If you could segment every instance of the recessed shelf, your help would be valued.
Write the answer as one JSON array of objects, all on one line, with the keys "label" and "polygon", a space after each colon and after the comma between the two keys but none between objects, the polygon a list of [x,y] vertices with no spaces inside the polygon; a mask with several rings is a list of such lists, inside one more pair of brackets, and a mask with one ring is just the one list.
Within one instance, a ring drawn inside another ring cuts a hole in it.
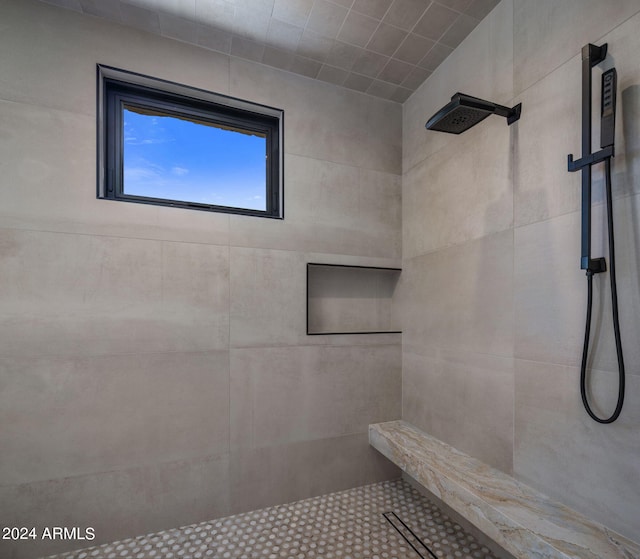
[{"label": "recessed shelf", "polygon": [[394,320],[392,305],[392,298],[402,269],[395,268],[337,264],[307,263],[307,335],[401,333]]}]

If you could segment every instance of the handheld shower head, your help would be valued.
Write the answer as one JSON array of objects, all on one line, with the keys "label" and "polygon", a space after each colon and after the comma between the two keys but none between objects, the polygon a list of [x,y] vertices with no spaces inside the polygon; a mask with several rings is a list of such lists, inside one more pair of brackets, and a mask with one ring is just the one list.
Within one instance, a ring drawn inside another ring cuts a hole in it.
[{"label": "handheld shower head", "polygon": [[492,114],[506,117],[509,125],[518,120],[521,113],[521,104],[510,108],[464,94],[458,92],[452,96],[451,101],[429,119],[425,126],[430,130],[459,134],[465,131],[483,120]]}]

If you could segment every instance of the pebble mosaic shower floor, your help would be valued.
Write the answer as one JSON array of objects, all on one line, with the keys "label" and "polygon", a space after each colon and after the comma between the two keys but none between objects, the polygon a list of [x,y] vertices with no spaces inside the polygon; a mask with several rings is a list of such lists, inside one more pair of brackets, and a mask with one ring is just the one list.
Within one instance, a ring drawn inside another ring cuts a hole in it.
[{"label": "pebble mosaic shower floor", "polygon": [[421,559],[497,559],[491,552],[405,481],[395,480],[371,485],[183,527],[53,556],[49,559]]}]

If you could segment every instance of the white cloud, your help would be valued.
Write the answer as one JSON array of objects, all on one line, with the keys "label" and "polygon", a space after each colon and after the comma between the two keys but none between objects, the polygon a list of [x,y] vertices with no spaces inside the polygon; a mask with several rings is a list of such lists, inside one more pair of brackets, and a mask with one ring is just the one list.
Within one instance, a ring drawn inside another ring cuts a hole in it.
[{"label": "white cloud", "polygon": [[174,166],[171,170],[172,174],[179,176],[183,176],[189,173],[189,169],[182,167],[178,166]]}]

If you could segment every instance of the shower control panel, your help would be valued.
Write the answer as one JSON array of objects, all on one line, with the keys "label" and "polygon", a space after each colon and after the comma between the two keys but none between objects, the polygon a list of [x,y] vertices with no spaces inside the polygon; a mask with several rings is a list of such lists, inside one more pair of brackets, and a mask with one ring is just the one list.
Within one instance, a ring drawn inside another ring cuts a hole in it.
[{"label": "shower control panel", "polygon": [[616,94],[617,84],[617,75],[615,67],[603,73],[602,78],[601,116],[601,148],[614,145],[615,129]]}]

